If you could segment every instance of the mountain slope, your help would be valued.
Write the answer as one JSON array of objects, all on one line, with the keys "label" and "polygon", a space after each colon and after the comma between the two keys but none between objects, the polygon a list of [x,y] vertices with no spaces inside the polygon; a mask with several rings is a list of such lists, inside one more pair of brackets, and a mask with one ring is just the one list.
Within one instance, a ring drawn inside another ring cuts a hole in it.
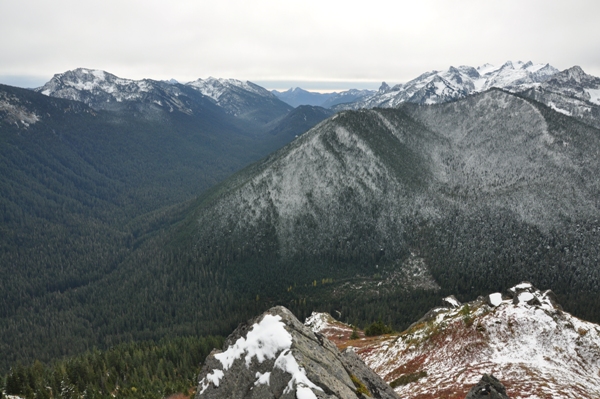
[{"label": "mountain slope", "polygon": [[341,104],[335,109],[354,109],[380,107],[396,107],[400,104],[407,102],[421,104],[436,104],[460,99],[472,94],[488,90],[495,87],[517,92],[536,86],[545,81],[559,71],[555,68],[548,65],[508,61],[499,67],[488,64],[475,68],[469,66],[451,67],[444,71],[433,71],[427,72],[404,84],[399,84],[391,88],[384,83],[377,93],[362,100],[347,104]]},{"label": "mountain slope", "polygon": [[521,93],[525,96],[532,98],[545,104],[559,112],[576,117],[585,122],[600,129],[600,78],[595,77],[587,74],[579,67],[576,66],[554,75],[548,80],[539,86],[530,89]]},{"label": "mountain slope", "polygon": [[[316,126],[285,148],[240,173],[199,201],[196,210],[172,239],[173,252],[186,251],[190,264],[220,274],[229,289],[250,297],[302,299],[311,283],[333,281],[327,291],[311,294],[347,313],[349,320],[365,320],[368,314],[362,306],[369,301],[400,301],[401,293],[422,292],[424,305],[440,289],[468,298],[486,291],[502,289],[524,279],[554,286],[569,310],[598,320],[599,308],[580,304],[597,295],[599,287],[598,247],[599,166],[596,159],[600,145],[598,131],[539,104],[497,89],[456,102],[427,107],[411,105],[399,110],[383,109],[340,113]],[[407,323],[408,314],[386,315],[393,324]]]},{"label": "mountain slope", "polygon": [[[551,291],[541,292],[528,283],[521,283],[507,290],[506,294],[495,293],[466,304],[454,302],[454,306],[439,307],[432,310],[402,333],[356,340],[336,339],[339,348],[353,347],[361,359],[394,387],[402,398],[464,398],[469,389],[485,373],[493,374],[505,385],[509,397],[518,398],[560,397],[565,398],[594,398],[600,395],[600,377],[597,372],[600,365],[600,326],[579,319],[563,311]],[[353,328],[335,321],[328,315],[315,313],[306,322],[313,330],[329,337],[348,336]]]},{"label": "mountain slope", "polygon": [[[182,87],[174,99],[185,105],[182,109],[154,104],[149,99],[113,101],[124,108],[94,108],[82,102],[47,96],[32,91],[6,86],[0,86],[0,243],[0,349],[1,355],[0,368],[4,369],[17,360],[38,358],[43,360],[83,351],[93,342],[98,342],[94,332],[90,337],[76,330],[89,322],[73,316],[79,302],[86,298],[64,300],[63,293],[74,292],[95,284],[120,268],[126,257],[149,237],[158,235],[161,228],[177,221],[185,203],[241,168],[285,144],[287,137],[278,138],[242,129],[240,121],[194,89]],[[52,319],[51,312],[40,314],[31,310],[48,307],[64,308],[65,313]],[[90,105],[105,103],[101,99],[104,94],[84,90],[80,94],[90,94]],[[26,349],[20,348],[22,338],[29,342]],[[108,312],[107,317],[118,320],[119,316]],[[57,344],[57,336],[70,342]],[[30,328],[32,324],[40,326],[39,330]],[[63,320],[56,326],[51,320]],[[161,92],[153,91],[150,98]]]},{"label": "mountain slope", "polygon": [[239,118],[248,123],[249,122],[261,127],[286,115],[293,108],[278,99],[275,95],[263,88],[251,82],[244,82],[233,79],[217,79],[211,77],[205,80],[201,79],[185,84],[198,91],[204,95],[212,99],[227,112]]}]

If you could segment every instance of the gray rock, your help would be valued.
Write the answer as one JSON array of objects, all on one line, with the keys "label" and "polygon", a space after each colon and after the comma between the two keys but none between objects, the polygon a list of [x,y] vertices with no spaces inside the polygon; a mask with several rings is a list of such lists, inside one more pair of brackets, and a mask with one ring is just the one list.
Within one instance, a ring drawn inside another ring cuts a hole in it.
[{"label": "gray rock", "polygon": [[492,375],[484,374],[480,381],[469,391],[465,399],[477,399],[481,398],[486,399],[511,399],[506,395],[506,390],[502,383]]},{"label": "gray rock", "polygon": [[283,307],[274,307],[263,314],[238,327],[227,339],[222,351],[214,350],[207,358],[200,374],[196,399],[205,398],[257,399],[262,398],[320,398],[398,398],[393,390],[371,370],[351,351],[347,351],[342,355],[328,339],[304,326],[289,310]]}]

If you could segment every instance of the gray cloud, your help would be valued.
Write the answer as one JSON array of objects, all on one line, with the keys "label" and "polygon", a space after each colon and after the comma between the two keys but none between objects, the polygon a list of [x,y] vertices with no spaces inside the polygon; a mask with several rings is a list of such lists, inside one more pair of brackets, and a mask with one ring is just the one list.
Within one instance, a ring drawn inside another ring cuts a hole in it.
[{"label": "gray cloud", "polygon": [[514,0],[372,1],[368,2],[305,0],[202,1],[112,0],[98,1],[76,0],[25,0],[0,2],[0,78],[13,77],[3,83],[44,77],[81,66],[106,70],[126,78],[176,79],[186,81],[208,76],[237,78],[263,82],[372,82],[375,87],[383,80],[393,83],[407,81],[428,70],[446,68],[451,65],[478,65],[488,62],[498,64],[510,60],[548,62],[560,69],[579,64],[588,73],[600,76],[600,35],[596,29],[600,6],[598,1]]}]

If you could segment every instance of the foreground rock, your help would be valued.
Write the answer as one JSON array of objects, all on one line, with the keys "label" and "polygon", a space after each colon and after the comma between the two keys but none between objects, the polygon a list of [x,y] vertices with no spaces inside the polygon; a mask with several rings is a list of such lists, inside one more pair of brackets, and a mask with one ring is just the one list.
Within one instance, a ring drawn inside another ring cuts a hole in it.
[{"label": "foreground rock", "polygon": [[466,399],[510,399],[506,394],[506,390],[500,381],[493,376],[486,374],[481,378],[478,384],[473,387],[469,392],[465,398]]},{"label": "foreground rock", "polygon": [[274,307],[260,316],[237,328],[225,343],[223,351],[214,350],[206,360],[200,375],[196,398],[293,398],[302,399],[325,398],[398,398],[393,390],[376,374],[366,366],[352,350],[341,352],[326,338],[301,324],[290,311],[283,307]]},{"label": "foreground rock", "polygon": [[600,326],[579,319],[562,310],[552,291],[540,291],[528,282],[522,282],[503,293],[497,292],[468,303],[456,304],[449,302],[444,306],[433,309],[402,333],[343,341],[352,331],[352,327],[338,322],[332,323],[329,315],[315,313],[306,322],[311,328],[335,339],[338,347],[344,349],[351,346],[360,358],[394,388],[399,397],[410,399],[429,399],[440,398],[463,399],[484,374],[493,375],[504,383],[508,397],[525,399],[546,398],[598,399],[600,393]]}]

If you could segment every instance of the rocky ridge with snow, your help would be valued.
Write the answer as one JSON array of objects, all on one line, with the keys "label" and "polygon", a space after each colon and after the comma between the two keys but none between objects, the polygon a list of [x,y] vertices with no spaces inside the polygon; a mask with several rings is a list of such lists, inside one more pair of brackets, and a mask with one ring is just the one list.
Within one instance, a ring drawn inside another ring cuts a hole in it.
[{"label": "rocky ridge with snow", "polygon": [[57,74],[45,85],[34,90],[48,96],[80,101],[97,110],[120,111],[124,109],[141,111],[147,114],[153,111],[161,110],[169,112],[177,111],[191,115],[199,108],[205,107],[207,102],[215,104],[227,113],[245,121],[263,125],[285,116],[292,108],[278,99],[271,93],[258,85],[233,79],[221,79],[209,78],[205,80],[199,79],[184,85],[174,81],[157,81],[149,79],[135,80],[120,78],[110,73],[100,70],[79,68],[62,73]]},{"label": "rocky ridge with snow", "polygon": [[[293,108],[281,101],[272,93],[260,86],[248,81],[244,82],[236,79],[227,79],[210,77],[206,79],[198,79],[185,85],[194,89],[210,98],[227,112],[235,116],[253,119],[257,119],[256,110],[259,106],[265,108],[273,108],[273,110],[285,114]],[[262,122],[269,122],[269,120],[263,120],[259,117]]]},{"label": "rocky ridge with snow", "polygon": [[112,110],[120,110],[125,103],[140,102],[167,109],[171,112],[177,110],[189,114],[193,113],[190,106],[178,98],[183,93],[179,85],[147,79],[135,80],[120,78],[110,73],[100,70],[81,68],[54,75],[52,79],[43,86],[34,90],[48,96],[83,102],[95,109]]},{"label": "rocky ridge with snow", "polygon": [[585,122],[595,127],[600,128],[600,78],[587,74],[578,65],[568,69],[554,75],[543,83],[533,87],[523,92],[522,95],[532,98],[545,104],[556,111],[567,115],[576,117]]},{"label": "rocky ridge with snow", "polygon": [[245,324],[239,326],[227,339],[222,351],[214,350],[207,358],[200,374],[196,399],[205,398],[295,398],[301,399],[334,398],[346,399],[370,397],[375,398],[397,398],[393,390],[359,360],[353,351],[340,352],[331,342],[320,334],[315,333],[300,323],[290,311],[283,307],[275,307]]},{"label": "rocky ridge with snow", "polygon": [[427,72],[408,82],[391,87],[384,82],[377,93],[361,101],[336,106],[337,110],[381,107],[392,108],[406,102],[421,104],[436,104],[456,100],[478,92],[482,92],[494,87],[519,92],[542,83],[559,71],[548,64],[538,64],[508,61],[501,66],[496,66],[485,64],[476,68],[469,66],[451,67],[443,71],[433,71]]},{"label": "rocky ridge with snow", "polygon": [[[351,348],[403,398],[423,399],[444,397],[462,399],[483,374],[492,374],[505,385],[508,397],[527,399],[547,397],[574,398],[596,398],[600,396],[600,326],[579,319],[562,310],[551,290],[540,291],[529,283],[521,283],[503,293],[494,293],[462,305],[434,308],[404,332],[377,337],[341,340],[336,342],[340,349]],[[330,337],[341,337],[353,328],[340,322],[331,322],[331,315],[314,313],[307,321],[312,330]]]}]

